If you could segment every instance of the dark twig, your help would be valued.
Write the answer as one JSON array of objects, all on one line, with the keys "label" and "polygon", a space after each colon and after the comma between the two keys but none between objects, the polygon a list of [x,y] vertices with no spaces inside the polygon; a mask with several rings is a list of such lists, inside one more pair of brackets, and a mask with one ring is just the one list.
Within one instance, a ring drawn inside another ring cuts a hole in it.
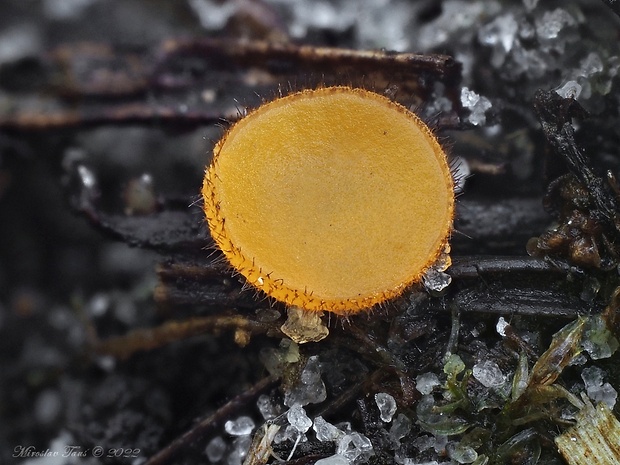
[{"label": "dark twig", "polygon": [[177,438],[147,461],[144,465],[164,465],[171,462],[179,452],[212,431],[237,412],[246,407],[248,403],[254,399],[260,394],[274,386],[278,378],[270,376],[261,380],[248,390],[231,400],[211,415],[202,419],[198,422],[188,431]]},{"label": "dark twig", "polygon": [[[236,118],[231,110],[232,98],[226,89],[237,88],[236,98],[276,89],[278,83],[302,81],[301,85],[328,84],[366,84],[381,90],[397,81],[401,96],[413,97],[418,105],[430,95],[436,82],[443,83],[456,111],[442,115],[439,126],[457,127],[460,123],[457,114],[461,104],[458,96],[462,65],[450,56],[351,50],[336,48],[301,46],[289,43],[280,43],[202,38],[187,40],[167,40],[153,52],[129,53],[101,44],[85,44],[61,47],[39,58],[41,85],[37,90],[47,92],[45,99],[37,94],[38,108],[15,108],[10,114],[0,115],[0,132],[25,133],[83,129],[105,125],[162,125],[185,130]],[[263,73],[263,84],[248,85],[246,77],[258,69]],[[187,71],[198,68],[196,74]],[[302,82],[315,79],[320,82]]]},{"label": "dark twig", "polygon": [[605,223],[620,238],[620,220],[618,216],[618,203],[611,193],[607,181],[593,172],[585,152],[575,143],[575,132],[571,122],[572,117],[583,118],[588,114],[575,99],[564,99],[555,92],[539,90],[535,96],[535,109],[538,115],[547,140],[556,152],[564,158],[570,170],[588,191],[597,213],[598,220]]},{"label": "dark twig", "polygon": [[52,132],[60,130],[87,129],[107,125],[125,126],[139,124],[143,125],[158,124],[166,124],[170,126],[181,123],[186,128],[219,123],[225,115],[218,111],[202,110],[182,110],[178,104],[158,105],[142,102],[134,103],[118,104],[114,103],[107,106],[101,106],[90,108],[82,106],[79,110],[67,109],[61,109],[46,113],[40,112],[22,112],[15,116],[0,117],[0,129],[9,133],[33,133]]},{"label": "dark twig", "polygon": [[561,264],[553,264],[541,258],[512,256],[505,257],[499,256],[461,256],[453,258],[453,265],[446,271],[455,279],[477,278],[489,275],[507,273],[521,273],[566,274],[569,270],[568,266]]},{"label": "dark twig", "polygon": [[378,51],[365,51],[337,48],[303,46],[287,43],[277,43],[261,41],[235,41],[205,38],[186,40],[172,40],[165,42],[161,48],[159,63],[153,74],[158,76],[161,68],[166,66],[167,62],[177,56],[190,56],[207,57],[211,60],[224,61],[229,64],[242,64],[246,66],[257,66],[273,71],[281,71],[290,69],[334,72],[334,70],[355,69],[356,73],[362,75],[371,72],[377,72],[385,76],[393,76],[393,81],[402,82],[401,77],[406,77],[405,81],[422,76],[431,76],[450,85],[460,82],[461,65],[450,56]]},{"label": "dark twig", "polygon": [[98,342],[94,348],[95,353],[110,355],[123,359],[128,357],[136,352],[150,350],[167,345],[171,342],[210,332],[219,332],[225,330],[243,331],[250,334],[262,334],[271,330],[278,331],[277,327],[236,315],[231,316],[219,316],[196,318],[180,321],[170,321],[156,328],[138,329],[121,336],[112,338]]}]

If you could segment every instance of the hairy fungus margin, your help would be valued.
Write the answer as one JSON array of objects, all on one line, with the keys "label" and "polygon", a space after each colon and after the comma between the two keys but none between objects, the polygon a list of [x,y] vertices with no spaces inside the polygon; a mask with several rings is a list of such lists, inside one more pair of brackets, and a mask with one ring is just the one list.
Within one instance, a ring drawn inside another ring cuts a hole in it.
[{"label": "hairy fungus margin", "polygon": [[435,263],[447,244],[452,228],[454,209],[454,185],[446,155],[429,127],[409,110],[383,96],[364,89],[338,86],[300,91],[264,104],[233,125],[215,146],[213,159],[205,174],[203,188],[204,208],[212,237],[230,263],[249,283],[279,301],[311,311],[325,310],[340,314],[349,314],[369,308],[400,295],[412,283],[419,282],[427,269]]}]

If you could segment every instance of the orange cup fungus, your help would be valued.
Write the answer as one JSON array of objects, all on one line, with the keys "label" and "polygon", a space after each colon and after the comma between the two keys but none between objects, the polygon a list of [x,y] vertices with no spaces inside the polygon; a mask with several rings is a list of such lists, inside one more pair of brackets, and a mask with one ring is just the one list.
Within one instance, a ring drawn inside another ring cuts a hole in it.
[{"label": "orange cup fungus", "polygon": [[443,252],[452,229],[454,202],[453,181],[445,153],[428,127],[412,112],[383,96],[363,89],[339,86],[300,91],[264,104],[236,123],[215,146],[213,160],[206,172],[202,191],[205,211],[212,237],[232,266],[254,286],[275,299],[303,309],[347,314],[366,309],[399,295],[411,284],[420,281],[426,270],[434,264]]}]

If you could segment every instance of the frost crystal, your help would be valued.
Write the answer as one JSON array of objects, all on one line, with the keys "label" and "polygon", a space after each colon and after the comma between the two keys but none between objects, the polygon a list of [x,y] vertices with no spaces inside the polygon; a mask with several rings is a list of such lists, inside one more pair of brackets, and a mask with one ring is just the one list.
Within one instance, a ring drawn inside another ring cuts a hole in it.
[{"label": "frost crystal", "polygon": [[502,386],[505,381],[505,377],[496,363],[488,360],[477,364],[473,368],[473,376],[483,385],[488,388],[494,388]]},{"label": "frost crystal", "polygon": [[485,16],[495,13],[498,5],[494,2],[473,2],[461,0],[447,0],[442,3],[441,14],[433,20],[421,26],[419,33],[417,47],[422,50],[426,50],[443,45],[450,40],[457,34],[461,34],[475,24],[481,21]]},{"label": "frost crystal", "polygon": [[470,91],[467,87],[463,87],[461,94],[461,103],[463,107],[469,109],[473,109],[475,105],[479,102],[480,98],[479,94],[475,93],[474,91]]},{"label": "frost crystal", "polygon": [[598,387],[602,385],[605,372],[601,369],[597,367],[591,367],[583,369],[581,376],[587,390],[593,387]]},{"label": "frost crystal", "polygon": [[280,344],[279,348],[266,348],[260,351],[259,357],[261,361],[270,374],[277,376],[281,376],[288,364],[299,362],[299,346],[291,340],[283,339]]},{"label": "frost crystal", "polygon": [[258,398],[257,402],[257,406],[261,414],[265,420],[270,420],[276,417],[281,413],[278,405],[273,404],[269,396],[263,394]]},{"label": "frost crystal", "polygon": [[237,4],[227,2],[220,5],[219,3],[211,0],[189,0],[189,5],[198,17],[202,27],[208,30],[216,30],[222,28],[234,14],[238,7]]},{"label": "frost crystal", "polygon": [[465,446],[460,443],[451,442],[447,444],[446,449],[449,457],[460,464],[468,464],[474,462],[478,458],[478,454],[474,449],[468,446]]},{"label": "frost crystal", "polygon": [[384,393],[376,393],[375,396],[375,401],[380,412],[380,416],[382,421],[387,423],[391,422],[393,416],[396,411],[397,407],[395,400],[390,394]]},{"label": "frost crystal", "polygon": [[576,81],[569,81],[561,87],[555,91],[560,97],[565,98],[571,98],[575,99],[579,98],[579,94],[581,94],[581,85]]},{"label": "frost crystal", "polygon": [[291,426],[297,430],[300,434],[307,432],[312,425],[312,420],[307,416],[305,411],[302,406],[298,405],[294,405],[287,413],[287,418]]},{"label": "frost crystal", "polygon": [[303,442],[308,441],[304,434],[299,432],[297,428],[290,425],[288,425],[284,428],[281,428],[277,433],[274,438],[274,443],[279,444],[286,441],[297,442]]},{"label": "frost crystal", "polygon": [[318,416],[314,419],[313,430],[315,431],[317,439],[322,442],[330,442],[338,440],[338,439],[346,434],[344,432],[322,418],[322,416]]},{"label": "frost crystal", "polygon": [[66,0],[62,1],[52,0],[44,0],[42,3],[45,14],[55,20],[74,20],[80,17],[87,8],[96,2],[96,0]]},{"label": "frost crystal", "polygon": [[448,437],[444,435],[436,435],[435,437],[435,441],[433,446],[436,452],[439,453],[443,454],[445,451],[448,441]]},{"label": "frost crystal", "polygon": [[399,444],[401,439],[405,437],[409,433],[411,429],[411,420],[404,414],[400,413],[393,419],[392,426],[389,431],[389,436],[393,443]]},{"label": "frost crystal", "polygon": [[480,95],[475,92],[470,90],[466,87],[463,87],[461,91],[461,103],[464,108],[470,110],[470,114],[467,121],[474,125],[484,125],[486,122],[486,111],[492,107],[491,102],[485,97]]},{"label": "frost crystal", "polygon": [[542,78],[549,69],[549,56],[538,49],[534,49],[530,50],[520,46],[514,48],[510,55],[511,59],[510,63],[506,63],[504,71],[508,79],[515,80],[524,74],[530,78]]},{"label": "frost crystal", "polygon": [[599,55],[595,52],[591,52],[587,57],[580,62],[580,69],[581,75],[585,77],[589,77],[594,74],[601,72],[604,68],[603,63]]},{"label": "frost crystal", "polygon": [[484,26],[479,30],[478,35],[480,42],[487,45],[492,45],[501,44],[505,52],[511,51],[518,29],[518,25],[512,14],[505,14],[497,17],[491,22]]},{"label": "frost crystal", "polygon": [[587,323],[584,337],[581,344],[584,350],[588,352],[590,356],[593,360],[608,358],[615,353],[619,346],[618,340],[614,336],[607,327],[605,322],[602,317],[598,316],[589,318]]},{"label": "frost crystal", "polygon": [[241,465],[248,452],[252,442],[252,437],[248,435],[236,438],[233,442],[232,450],[227,458],[227,465]]},{"label": "frost crystal", "polygon": [[321,376],[319,361],[318,356],[313,356],[309,358],[303,371],[302,370],[301,379],[302,383],[309,385],[313,385],[321,382]]},{"label": "frost crystal", "polygon": [[424,373],[416,376],[416,388],[421,394],[426,395],[430,394],[433,390],[435,386],[439,386],[440,382],[438,376],[433,373]]},{"label": "frost crystal", "polygon": [[205,450],[208,460],[213,463],[220,461],[223,457],[227,446],[225,440],[220,436],[215,436],[208,444]]},{"label": "frost crystal", "polygon": [[411,458],[405,458],[403,464],[404,465],[441,465],[435,460],[424,462],[418,462]]},{"label": "frost crystal", "polygon": [[433,436],[425,435],[421,435],[412,442],[413,446],[417,448],[421,452],[433,448],[435,444],[435,439]]},{"label": "frost crystal", "polygon": [[341,422],[336,424],[335,426],[342,431],[343,431],[346,433],[350,433],[352,430],[352,426],[350,422],[344,421],[346,422]]},{"label": "frost crystal", "polygon": [[426,289],[431,293],[440,293],[447,288],[450,284],[452,280],[451,276],[441,271],[431,268],[423,276],[423,283]]},{"label": "frost crystal", "polygon": [[541,18],[537,18],[536,23],[536,30],[537,34],[540,39],[553,39],[557,38],[561,30],[568,26],[572,26],[576,25],[576,21],[567,11],[557,7],[556,11],[546,12]]},{"label": "frost crystal", "polygon": [[588,359],[586,355],[582,353],[579,354],[573,358],[569,364],[569,366],[580,366],[585,365],[588,361]]},{"label": "frost crystal", "polygon": [[241,436],[250,435],[255,427],[255,423],[250,417],[246,416],[242,416],[234,420],[230,420],[225,423],[224,428],[227,433],[233,436]]},{"label": "frost crystal", "polygon": [[374,454],[372,443],[366,436],[356,432],[352,432],[344,436],[339,441],[337,447],[337,454],[342,456],[351,462],[352,462],[359,458],[363,459]]},{"label": "frost crystal", "polygon": [[248,436],[243,436],[236,438],[233,442],[233,452],[237,452],[241,458],[244,458],[247,454],[252,442],[252,438],[249,434]]},{"label": "frost crystal", "polygon": [[610,383],[606,382],[599,388],[601,389],[591,390],[593,392],[588,392],[589,397],[590,397],[595,401],[604,403],[611,409],[615,406],[618,394],[617,392]]},{"label": "frost crystal", "polygon": [[55,420],[62,410],[62,400],[60,395],[55,389],[47,389],[40,393],[35,401],[34,410],[37,420],[41,423],[50,423]]},{"label": "frost crystal", "polygon": [[325,386],[321,378],[321,374],[318,356],[314,356],[309,358],[307,363],[302,372],[300,378],[300,383],[295,386],[289,391],[285,393],[284,405],[291,407],[297,405],[303,406],[312,403],[318,403],[322,402],[326,399],[327,395]]},{"label": "frost crystal", "polygon": [[321,459],[315,462],[315,465],[350,465],[350,462],[346,458],[341,455],[337,454]]},{"label": "frost crystal", "polygon": [[496,329],[497,333],[504,337],[506,336],[505,331],[506,327],[510,325],[509,324],[503,317],[500,317],[496,325]]},{"label": "frost crystal", "polygon": [[603,402],[611,409],[613,409],[616,403],[617,397],[617,392],[610,383],[603,383],[604,371],[597,367],[590,367],[583,370],[581,376],[585,385],[588,397],[596,402]]},{"label": "frost crystal", "polygon": [[[421,109],[426,117],[431,118],[438,114],[451,112],[453,109],[453,104],[451,100],[441,94],[436,93],[433,94],[432,101],[430,101],[428,105]],[[412,108],[413,111],[416,111],[416,108]],[[438,87],[437,85],[434,87]]]},{"label": "frost crystal", "polygon": [[111,305],[109,294],[100,293],[93,296],[86,307],[87,312],[94,317],[99,317],[104,315],[109,309]]}]

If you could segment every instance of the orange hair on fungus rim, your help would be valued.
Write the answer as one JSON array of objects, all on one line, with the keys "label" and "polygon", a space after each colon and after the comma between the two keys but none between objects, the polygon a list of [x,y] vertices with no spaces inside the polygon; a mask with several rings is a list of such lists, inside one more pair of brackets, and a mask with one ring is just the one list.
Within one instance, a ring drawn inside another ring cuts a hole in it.
[{"label": "orange hair on fungus rim", "polygon": [[452,228],[454,209],[454,186],[446,155],[430,129],[412,112],[383,96],[360,88],[337,86],[302,91],[265,103],[232,126],[216,145],[212,162],[206,171],[202,192],[205,212],[212,237],[232,266],[254,286],[277,300],[312,311],[326,310],[340,314],[348,314],[369,308],[399,295],[412,283],[419,282],[427,269],[436,262],[447,244]]}]

